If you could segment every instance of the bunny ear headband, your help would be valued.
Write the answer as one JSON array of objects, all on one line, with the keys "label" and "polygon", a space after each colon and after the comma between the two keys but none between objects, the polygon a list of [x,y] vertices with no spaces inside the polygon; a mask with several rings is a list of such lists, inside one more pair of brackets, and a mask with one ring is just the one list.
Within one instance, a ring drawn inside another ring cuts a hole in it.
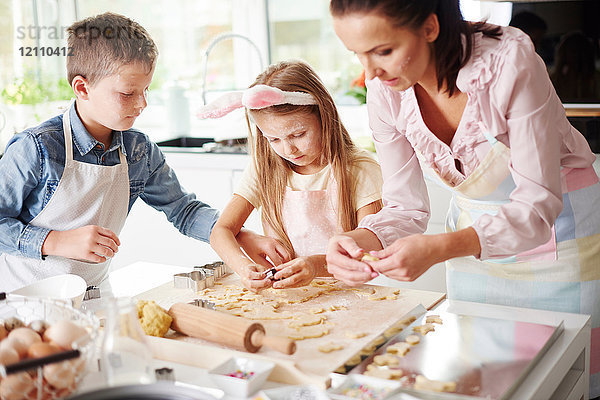
[{"label": "bunny ear headband", "polygon": [[257,85],[242,91],[230,92],[219,97],[210,103],[201,107],[196,115],[201,119],[212,118],[219,118],[238,108],[245,107],[249,109],[260,109],[276,105],[286,104],[299,105],[313,105],[317,104],[316,100],[311,94],[303,92],[291,92],[283,91],[277,88],[265,85]]}]

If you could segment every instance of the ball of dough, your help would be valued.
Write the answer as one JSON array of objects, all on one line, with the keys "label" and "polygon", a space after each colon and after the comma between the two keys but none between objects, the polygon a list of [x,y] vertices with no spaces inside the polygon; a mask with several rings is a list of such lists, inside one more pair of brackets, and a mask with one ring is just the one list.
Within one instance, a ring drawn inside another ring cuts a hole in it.
[{"label": "ball of dough", "polygon": [[142,328],[145,334],[153,336],[162,337],[168,332],[172,322],[172,317],[163,309],[153,301],[140,300],[137,304],[138,317]]}]

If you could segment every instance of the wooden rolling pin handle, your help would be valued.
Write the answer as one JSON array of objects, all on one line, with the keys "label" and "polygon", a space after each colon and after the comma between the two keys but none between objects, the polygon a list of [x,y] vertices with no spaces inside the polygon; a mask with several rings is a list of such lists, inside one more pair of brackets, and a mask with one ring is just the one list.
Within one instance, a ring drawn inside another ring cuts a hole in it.
[{"label": "wooden rolling pin handle", "polygon": [[252,344],[257,347],[265,346],[272,349],[288,355],[294,354],[296,350],[296,345],[295,341],[286,337],[270,336],[265,335],[265,332],[261,330],[257,330],[251,333],[250,340]]}]

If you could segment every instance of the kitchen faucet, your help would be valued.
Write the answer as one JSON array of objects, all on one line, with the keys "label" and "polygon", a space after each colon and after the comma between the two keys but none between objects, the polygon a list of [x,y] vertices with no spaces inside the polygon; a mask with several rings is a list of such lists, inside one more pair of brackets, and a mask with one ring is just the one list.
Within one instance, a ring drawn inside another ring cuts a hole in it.
[{"label": "kitchen faucet", "polygon": [[260,70],[262,71],[264,66],[263,61],[262,55],[260,50],[256,43],[252,41],[249,37],[236,33],[231,32],[227,32],[216,36],[209,44],[204,52],[203,56],[202,91],[202,100],[204,105],[207,104],[206,97],[207,92],[206,88],[207,68],[209,55],[215,45],[224,40],[229,39],[239,38],[247,41],[256,52],[258,54],[260,66]]}]

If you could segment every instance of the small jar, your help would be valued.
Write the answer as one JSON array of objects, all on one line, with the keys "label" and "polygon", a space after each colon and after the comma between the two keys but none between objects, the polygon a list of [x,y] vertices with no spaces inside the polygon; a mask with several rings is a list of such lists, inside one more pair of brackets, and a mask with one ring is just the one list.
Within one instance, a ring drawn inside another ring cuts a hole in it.
[{"label": "small jar", "polygon": [[107,298],[107,317],[101,353],[101,368],[108,386],[114,386],[134,384],[146,384],[155,382],[155,370],[151,368],[152,354],[138,320],[136,308],[131,298]]}]

